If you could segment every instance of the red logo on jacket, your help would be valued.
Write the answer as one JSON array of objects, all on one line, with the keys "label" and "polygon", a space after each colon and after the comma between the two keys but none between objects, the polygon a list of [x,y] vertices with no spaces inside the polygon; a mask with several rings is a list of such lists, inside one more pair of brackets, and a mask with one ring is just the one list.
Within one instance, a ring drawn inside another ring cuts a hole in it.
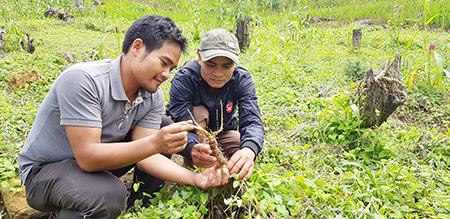
[{"label": "red logo on jacket", "polygon": [[233,102],[229,102],[228,104],[227,102],[226,109],[227,113],[231,113],[233,108]]}]

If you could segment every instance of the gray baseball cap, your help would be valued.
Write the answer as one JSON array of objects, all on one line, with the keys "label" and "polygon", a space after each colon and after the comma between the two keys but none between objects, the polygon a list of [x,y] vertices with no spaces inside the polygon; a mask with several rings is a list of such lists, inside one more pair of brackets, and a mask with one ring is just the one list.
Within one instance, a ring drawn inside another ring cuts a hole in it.
[{"label": "gray baseball cap", "polygon": [[229,58],[234,62],[238,64],[239,47],[237,38],[231,33],[229,31],[222,29],[214,29],[205,33],[201,41],[199,51],[203,60],[203,61],[207,61],[215,57],[222,56]]}]

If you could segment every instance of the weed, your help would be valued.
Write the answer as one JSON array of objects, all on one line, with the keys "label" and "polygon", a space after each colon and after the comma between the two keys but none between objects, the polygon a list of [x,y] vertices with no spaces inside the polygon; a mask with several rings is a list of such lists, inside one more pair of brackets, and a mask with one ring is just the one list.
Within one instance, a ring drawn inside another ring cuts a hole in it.
[{"label": "weed", "polygon": [[434,50],[436,46],[434,43],[430,43],[428,49],[426,62],[421,65],[415,67],[406,79],[406,83],[409,89],[418,89],[423,90],[426,92],[435,92],[440,93],[445,95],[447,91],[444,84],[445,75],[444,68],[444,61],[440,54]]},{"label": "weed", "polygon": [[356,147],[355,143],[361,134],[359,128],[362,123],[362,119],[360,117],[359,110],[356,105],[351,103],[349,97],[344,94],[340,94],[339,96],[333,98],[325,105],[325,109],[321,112],[320,112],[318,117],[319,125],[316,131],[318,133],[318,137],[324,141],[333,144],[340,144],[347,145],[351,149]]},{"label": "weed", "polygon": [[360,61],[356,61],[352,62],[353,61],[349,61],[345,69],[344,68],[344,73],[351,81],[356,82],[362,79],[364,75],[365,72],[362,66],[361,67],[362,63]]}]

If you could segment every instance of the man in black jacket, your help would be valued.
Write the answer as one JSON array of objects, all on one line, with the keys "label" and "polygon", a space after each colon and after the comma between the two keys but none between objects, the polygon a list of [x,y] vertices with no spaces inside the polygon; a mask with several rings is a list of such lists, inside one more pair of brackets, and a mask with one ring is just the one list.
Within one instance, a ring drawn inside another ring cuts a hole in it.
[{"label": "man in black jacket", "polygon": [[[243,68],[238,66],[238,41],[234,35],[223,29],[216,29],[207,32],[202,39],[198,55],[198,61],[187,62],[173,78],[170,90],[170,101],[167,108],[167,114],[176,122],[190,120],[189,111],[193,112],[195,120],[202,126],[212,131],[218,131],[223,123],[223,131],[218,136],[218,141],[225,156],[229,158],[228,167],[230,174],[237,173],[240,179],[248,179],[253,171],[255,158],[261,150],[264,137],[264,131],[254,85],[250,73]],[[201,167],[212,167],[216,162],[216,158],[212,156],[210,146],[201,142],[203,142],[196,133],[190,133],[187,147],[182,151],[182,155],[196,166]]]}]

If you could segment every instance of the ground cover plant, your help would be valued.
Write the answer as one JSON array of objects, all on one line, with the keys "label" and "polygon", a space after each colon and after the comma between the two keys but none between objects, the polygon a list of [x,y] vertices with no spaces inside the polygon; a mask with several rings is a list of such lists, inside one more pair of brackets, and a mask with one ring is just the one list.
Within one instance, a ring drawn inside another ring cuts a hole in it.
[{"label": "ground cover plant", "polygon": [[[71,0],[0,0],[0,27],[5,27],[0,42],[0,88],[0,181],[3,188],[19,190],[17,158],[40,104],[60,72],[73,63],[115,57],[119,54],[124,32],[133,21],[144,14],[155,13],[171,17],[183,31],[189,42],[188,53],[183,56],[180,64],[196,58],[196,50],[203,32],[215,28],[224,28],[234,32],[237,18],[250,17],[250,47],[240,56],[241,64],[253,74],[266,131],[265,144],[252,177],[246,182],[231,180],[229,187],[204,191],[188,186],[168,185],[154,197],[149,208],[137,208],[122,214],[122,218],[321,218],[449,218],[450,212],[450,75],[450,4],[448,0],[427,1],[283,0],[185,0],[125,1],[105,0],[103,5],[98,5],[93,1],[83,1],[83,11],[79,10]],[[406,86],[407,99],[386,122],[375,128],[361,128],[362,121],[355,94],[359,83],[368,69],[380,69],[383,64],[394,59],[397,53],[402,53],[400,79]],[[50,7],[74,15],[71,21],[43,15]],[[352,45],[352,33],[353,29],[361,29],[363,34],[360,49],[354,49]],[[29,41],[27,35],[33,38],[34,52],[30,53],[26,46]],[[354,24],[359,19],[372,19],[373,25]],[[162,86],[167,96],[170,82]]]}]

